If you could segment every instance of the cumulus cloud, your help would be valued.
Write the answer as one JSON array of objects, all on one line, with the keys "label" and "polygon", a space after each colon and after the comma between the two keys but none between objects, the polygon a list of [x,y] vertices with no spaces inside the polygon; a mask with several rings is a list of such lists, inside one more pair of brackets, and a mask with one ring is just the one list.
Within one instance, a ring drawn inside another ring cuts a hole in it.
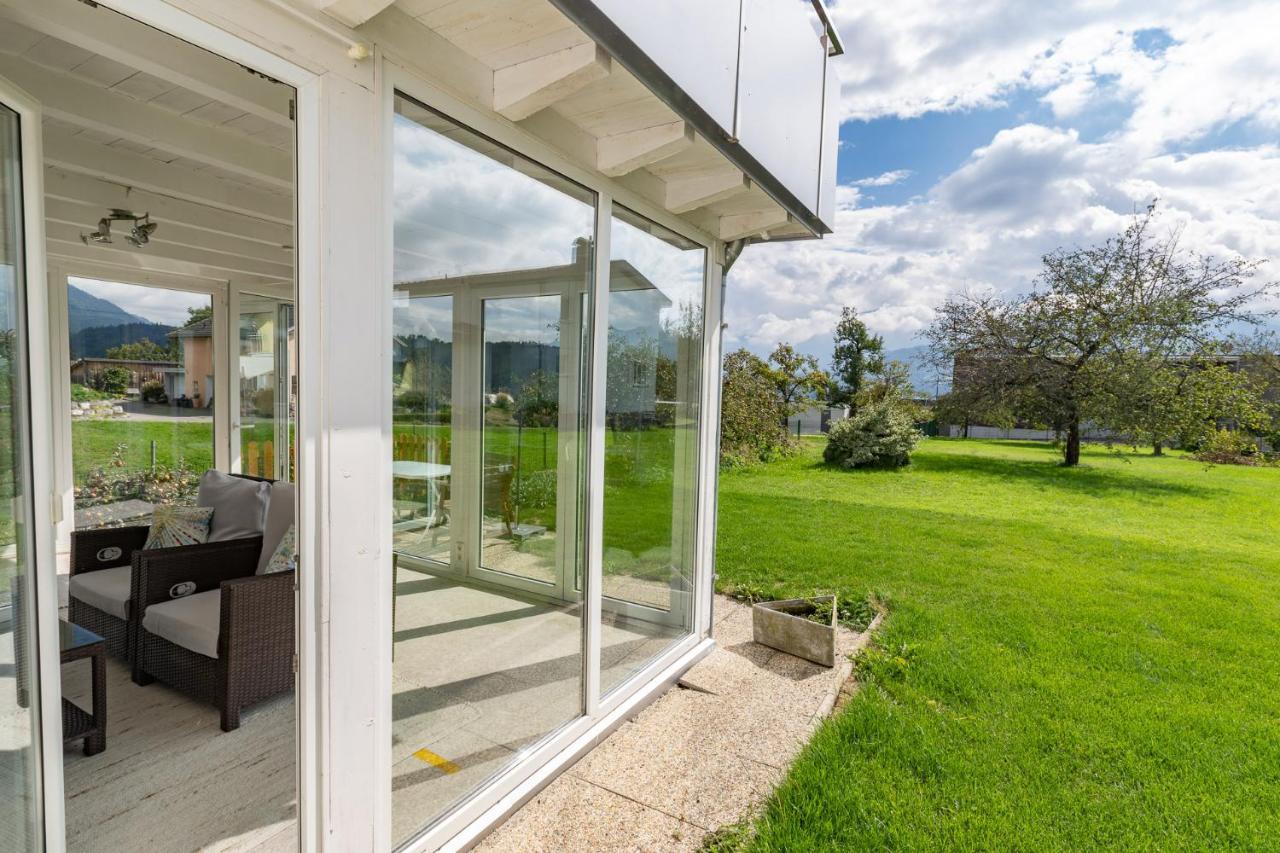
[{"label": "cumulus cloud", "polygon": [[731,271],[727,315],[730,343],[763,350],[783,339],[825,355],[840,306],[851,305],[893,346],[909,345],[930,320],[934,309],[953,293],[989,289],[1007,293],[1026,291],[1039,271],[1042,254],[1057,248],[1089,245],[1116,233],[1154,198],[1161,199],[1162,229],[1180,232],[1181,245],[1190,251],[1280,260],[1280,147],[1151,156],[1128,140],[1083,143],[1075,132],[1034,124],[1003,130],[924,196],[899,205],[847,209],[837,212],[836,233],[822,240],[751,246]]},{"label": "cumulus cloud", "polygon": [[[873,4],[843,0],[832,8],[848,50],[839,62],[845,120],[910,119],[930,112],[975,110],[1000,106],[1016,91],[1032,92],[1051,108],[1055,126],[1027,122],[1001,130],[919,198],[895,205],[870,205],[863,189],[890,185],[910,175],[899,169],[839,187],[835,234],[823,240],[751,247],[732,271],[726,315],[730,342],[765,349],[782,339],[825,354],[840,305],[851,304],[894,346],[910,344],[946,296],[964,290],[1021,291],[1031,285],[1044,253],[1060,246],[1088,245],[1116,233],[1153,198],[1160,198],[1164,228],[1180,231],[1183,247],[1197,251],[1280,261],[1280,147],[1274,144],[1207,151],[1203,139],[1230,127],[1243,127],[1280,137],[1280,54],[1270,45],[1280,28],[1280,5],[1256,0],[1178,0],[1157,4],[1134,0],[1045,4],[1031,12],[1018,2]],[[1106,135],[1085,140],[1071,126],[1103,106],[1118,113]],[[859,156],[847,147],[841,157]]]},{"label": "cumulus cloud", "polygon": [[860,179],[852,182],[852,186],[857,187],[878,187],[894,185],[908,178],[913,174],[913,170],[902,169],[885,172],[877,176]]}]

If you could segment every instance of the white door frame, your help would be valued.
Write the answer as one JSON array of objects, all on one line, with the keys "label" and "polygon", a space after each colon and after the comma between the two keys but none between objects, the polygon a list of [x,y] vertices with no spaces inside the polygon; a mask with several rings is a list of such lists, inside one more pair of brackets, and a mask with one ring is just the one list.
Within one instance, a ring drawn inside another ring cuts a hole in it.
[{"label": "white door frame", "polygon": [[[232,24],[217,4],[191,3],[192,12],[159,0],[99,0],[99,4],[293,87],[296,93],[295,222],[295,279],[299,316],[300,411],[297,428],[299,484],[298,495],[298,542],[300,565],[311,569],[298,572],[297,779],[296,783],[300,848],[305,853],[326,849],[361,849],[369,845],[357,841],[346,847],[335,803],[367,792],[372,772],[346,773],[335,758],[328,648],[326,640],[329,560],[327,548],[334,532],[322,529],[329,478],[317,446],[324,431],[321,401],[324,386],[318,373],[322,359],[320,308],[322,293],[331,290],[334,271],[350,255],[335,224],[327,221],[322,201],[329,195],[344,154],[333,138],[343,134],[329,119],[335,103],[352,84],[317,65],[311,70],[249,40],[250,30],[242,36],[227,30]],[[281,31],[278,20],[261,19],[261,31]],[[229,452],[230,420],[223,443]],[[253,31],[254,38],[267,43],[269,39]],[[287,50],[287,38],[274,43]],[[371,218],[377,212],[376,204],[368,206]],[[363,260],[366,269],[373,268],[372,260]],[[222,336],[225,363],[227,336]],[[303,329],[316,330],[304,339]]]},{"label": "white door frame", "polygon": [[24,276],[22,282],[26,329],[25,378],[29,422],[31,542],[33,554],[28,570],[34,582],[34,627],[37,656],[38,701],[35,705],[38,726],[32,751],[38,758],[33,764],[41,794],[42,823],[44,850],[57,851],[64,849],[64,817],[60,669],[56,565],[56,542],[54,525],[60,511],[54,488],[47,305],[41,117],[41,105],[24,91],[0,77],[0,101],[19,115],[23,208]]}]

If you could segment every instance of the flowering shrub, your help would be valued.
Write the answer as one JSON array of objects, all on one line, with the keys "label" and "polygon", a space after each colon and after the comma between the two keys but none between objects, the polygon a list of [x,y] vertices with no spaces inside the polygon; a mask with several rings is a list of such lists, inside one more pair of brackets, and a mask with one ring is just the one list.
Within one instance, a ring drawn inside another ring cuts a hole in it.
[{"label": "flowering shrub", "polygon": [[134,499],[150,503],[194,504],[198,491],[199,473],[188,468],[184,460],[173,466],[158,466],[154,469],[127,470],[126,454],[128,445],[120,444],[114,451],[107,465],[93,470],[87,475],[83,484],[75,489],[75,505],[78,510]]},{"label": "flowering shrub", "polygon": [[864,405],[853,415],[832,425],[824,453],[824,460],[848,468],[875,467],[901,467],[910,463],[910,455],[922,437],[916,426],[912,408],[895,399],[888,399]]},{"label": "flowering shrub", "polygon": [[1198,461],[1219,464],[1256,465],[1265,464],[1265,459],[1258,451],[1257,443],[1248,435],[1240,431],[1219,429],[1213,432],[1193,456]]}]

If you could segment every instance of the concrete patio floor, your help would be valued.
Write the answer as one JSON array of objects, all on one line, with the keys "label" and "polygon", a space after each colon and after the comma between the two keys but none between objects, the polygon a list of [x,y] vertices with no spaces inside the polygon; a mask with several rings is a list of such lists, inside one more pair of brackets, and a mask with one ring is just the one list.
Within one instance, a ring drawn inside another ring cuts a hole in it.
[{"label": "concrete patio floor", "polygon": [[840,632],[836,668],[831,670],[753,643],[750,606],[717,595],[714,634],[718,647],[683,677],[679,683],[571,767],[479,845],[480,851],[620,851],[697,850],[708,833],[751,815],[765,799],[813,731],[830,712],[851,668],[847,656],[864,645],[870,633]]}]

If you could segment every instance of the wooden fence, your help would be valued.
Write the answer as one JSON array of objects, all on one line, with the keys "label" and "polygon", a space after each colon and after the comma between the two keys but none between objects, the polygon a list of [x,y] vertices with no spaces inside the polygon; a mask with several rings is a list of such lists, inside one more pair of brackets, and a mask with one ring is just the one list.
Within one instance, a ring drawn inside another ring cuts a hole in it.
[{"label": "wooden fence", "polygon": [[[247,474],[267,478],[276,478],[274,441],[249,441],[242,446],[242,471]],[[292,482],[296,480],[296,460],[293,447],[289,446],[288,479]]]}]

